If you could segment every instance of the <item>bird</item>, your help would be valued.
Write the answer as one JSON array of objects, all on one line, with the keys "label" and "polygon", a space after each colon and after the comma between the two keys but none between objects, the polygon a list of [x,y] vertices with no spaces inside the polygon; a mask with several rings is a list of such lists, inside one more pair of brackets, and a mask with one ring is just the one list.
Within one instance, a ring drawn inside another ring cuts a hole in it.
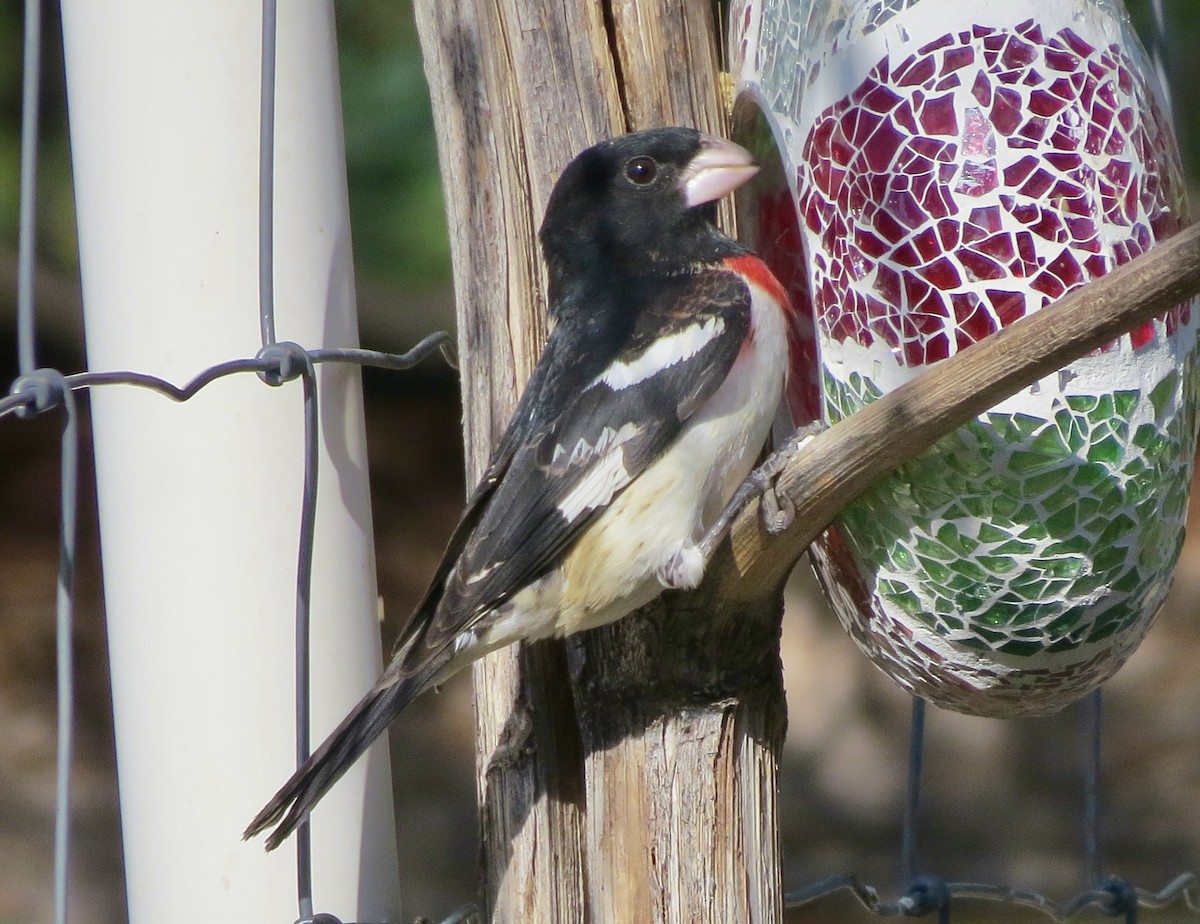
[{"label": "bird", "polygon": [[245,829],[244,840],[272,829],[265,846],[273,850],[298,826],[322,796],[418,694],[439,684],[484,654],[517,641],[563,636],[616,621],[668,590],[697,587],[707,564],[702,538],[744,481],[763,450],[786,386],[788,298],[766,264],[715,226],[717,202],[753,177],[759,168],[744,147],[686,127],[643,130],[606,140],[583,151],[564,168],[548,199],[539,238],[545,261],[551,333],[512,417],[465,509],[430,585],[400,634],[391,658],[378,681]]}]

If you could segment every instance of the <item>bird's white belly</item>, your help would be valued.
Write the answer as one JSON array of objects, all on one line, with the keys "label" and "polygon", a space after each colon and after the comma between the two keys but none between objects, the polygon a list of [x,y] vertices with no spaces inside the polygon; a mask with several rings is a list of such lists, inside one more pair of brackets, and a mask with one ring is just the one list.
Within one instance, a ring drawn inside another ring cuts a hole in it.
[{"label": "bird's white belly", "polygon": [[612,622],[654,599],[665,588],[657,575],[681,550],[694,546],[745,479],[763,447],[783,391],[787,360],[787,342],[782,313],[767,294],[752,284],[753,337],[747,341],[723,384],[690,420],[663,457],[650,466],[602,512],[569,553],[561,567],[515,594],[480,639],[489,649],[516,640],[566,634]]}]

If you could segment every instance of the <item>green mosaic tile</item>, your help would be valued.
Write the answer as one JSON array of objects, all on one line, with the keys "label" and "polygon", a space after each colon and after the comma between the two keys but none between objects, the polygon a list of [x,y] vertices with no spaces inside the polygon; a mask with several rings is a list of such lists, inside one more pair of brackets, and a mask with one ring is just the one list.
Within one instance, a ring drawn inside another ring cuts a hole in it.
[{"label": "green mosaic tile", "polygon": [[1038,452],[1019,450],[1014,450],[1009,457],[1009,468],[1019,475],[1027,474],[1039,471],[1049,466],[1056,465],[1058,460],[1054,457]]},{"label": "green mosaic tile", "polygon": [[1094,644],[1110,637],[1123,625],[1123,619],[1117,618],[1110,622],[1098,625],[1085,637],[1088,644]]},{"label": "green mosaic tile", "polygon": [[1076,593],[1083,594],[1089,594],[1107,585],[1109,577],[1105,574],[1091,574],[1089,575],[1081,575],[1074,581],[1072,586]]},{"label": "green mosaic tile", "polygon": [[1118,487],[1114,487],[1113,490],[1108,491],[1100,496],[1100,511],[1106,514],[1113,513],[1122,507],[1124,503],[1124,499],[1123,494]]},{"label": "green mosaic tile", "polygon": [[986,641],[991,642],[994,648],[998,643],[1003,643],[1007,637],[1007,633],[1002,631],[997,631],[977,622],[974,626],[975,633]]},{"label": "green mosaic tile", "polygon": [[1032,540],[1039,540],[1048,538],[1049,535],[1045,526],[1040,520],[1035,520],[1026,523],[1020,533],[1022,537]]},{"label": "green mosaic tile", "polygon": [[975,582],[970,582],[968,590],[964,590],[954,595],[954,602],[959,612],[965,615],[974,613],[984,606],[986,601]]},{"label": "green mosaic tile", "polygon": [[1087,452],[1087,459],[1092,462],[1102,462],[1114,467],[1119,466],[1124,456],[1124,451],[1119,441],[1112,435],[1092,445]]},{"label": "green mosaic tile", "polygon": [[1110,477],[1108,470],[1104,465],[1095,463],[1087,463],[1079,466],[1075,469],[1072,478],[1072,483],[1078,487],[1090,487],[1100,484]]},{"label": "green mosaic tile", "polygon": [[1016,496],[1008,495],[1002,495],[998,496],[992,496],[990,502],[993,512],[996,517],[1011,521],[1015,520],[1020,521],[1016,516],[1018,510],[1020,506],[1020,501]]},{"label": "green mosaic tile", "polygon": [[1131,593],[1137,590],[1145,580],[1145,579],[1138,569],[1131,569],[1111,584],[1113,589],[1124,593]]},{"label": "green mosaic tile", "polygon": [[1151,390],[1149,397],[1155,411],[1155,419],[1161,421],[1166,413],[1167,407],[1175,402],[1179,385],[1179,378],[1178,373],[1171,371],[1164,377],[1162,381]]},{"label": "green mosaic tile", "polygon": [[1051,559],[1045,563],[1044,567],[1047,574],[1053,577],[1064,578],[1075,578],[1084,571],[1085,561],[1080,558],[1064,558]]},{"label": "green mosaic tile", "polygon": [[915,541],[917,553],[922,556],[948,562],[956,559],[958,555],[942,543],[921,535],[917,535]]},{"label": "green mosaic tile", "polygon": [[1173,521],[1181,520],[1186,514],[1188,496],[1180,492],[1169,492],[1164,501],[1162,513],[1164,518]]},{"label": "green mosaic tile", "polygon": [[[1100,395],[1066,395],[1055,404],[1050,419],[993,411],[944,439],[919,460],[879,483],[842,514],[849,544],[867,574],[889,575],[874,582],[879,598],[913,621],[967,649],[1033,655],[1040,651],[1065,651],[1141,618],[1144,601],[1162,588],[1161,570],[1177,557],[1187,500],[1188,462],[1180,448],[1194,432],[1196,413],[1175,411],[1175,384],[1158,388],[1167,397],[1160,408],[1135,389]],[[851,413],[879,393],[861,374],[841,386],[827,375],[829,417]],[[1105,608],[1101,618],[1093,601],[1098,593]]]},{"label": "green mosaic tile", "polygon": [[1031,562],[1019,573],[1009,578],[1008,585],[1012,592],[1019,594],[1028,600],[1036,601],[1041,595],[1030,592],[1036,589],[1045,587],[1048,577],[1045,571],[1044,564],[1040,559],[1036,559]]},{"label": "green mosaic tile", "polygon": [[1106,571],[1117,568],[1125,563],[1127,556],[1127,550],[1121,547],[1109,546],[1098,549],[1093,561],[1094,567],[1100,571]]},{"label": "green mosaic tile", "polygon": [[[1047,471],[1024,479],[1020,488],[1021,495],[1027,498],[1044,496],[1070,480],[1071,476],[1071,471],[1069,467],[1059,466]],[[1028,519],[1019,512],[1015,515],[1019,519]]]},{"label": "green mosaic tile", "polygon": [[918,557],[918,561],[922,569],[934,583],[943,584],[951,579],[952,572],[946,565],[934,559],[926,557]]},{"label": "green mosaic tile", "polygon": [[[1041,500],[1044,510],[1053,511],[1069,506],[1073,506],[1079,497],[1078,491],[1071,485],[1067,484],[1060,487]],[[1064,532],[1050,527],[1052,533]]]},{"label": "green mosaic tile", "polygon": [[1026,556],[1033,554],[1037,548],[1032,542],[1025,542],[1016,539],[1012,539],[996,546],[991,550],[993,554],[1002,554]]},{"label": "green mosaic tile", "polygon": [[1070,442],[1077,440],[1081,442],[1086,436],[1086,430],[1078,415],[1065,407],[1057,411],[1054,416],[1054,422],[1060,433]]},{"label": "green mosaic tile", "polygon": [[1096,527],[1093,523],[1093,517],[1100,511],[1101,501],[1095,497],[1087,496],[1083,496],[1078,499],[1077,506],[1079,523],[1088,525],[1089,530],[1096,530],[1103,527]]},{"label": "green mosaic tile", "polygon": [[895,603],[911,615],[919,616],[924,613],[924,608],[920,599],[917,595],[909,591],[905,591],[888,595],[890,600]]},{"label": "green mosaic tile", "polygon": [[1168,439],[1158,426],[1147,423],[1138,427],[1132,438],[1135,445],[1152,454],[1159,454],[1167,447]]},{"label": "green mosaic tile", "polygon": [[922,475],[919,481],[913,482],[911,490],[911,496],[915,504],[927,509],[939,509],[955,501],[956,495],[934,477]]},{"label": "green mosaic tile", "polygon": [[1134,390],[1120,390],[1115,392],[1113,396],[1115,414],[1124,419],[1128,419],[1132,415],[1141,396],[1141,392]]},{"label": "green mosaic tile", "polygon": [[940,518],[951,520],[967,520],[974,519],[976,515],[959,499],[944,508],[940,514]]},{"label": "green mosaic tile", "polygon": [[960,533],[954,524],[948,522],[942,524],[937,531],[936,536],[945,546],[955,552],[959,556],[970,556],[978,546],[978,542]]},{"label": "green mosaic tile", "polygon": [[998,555],[981,555],[976,559],[982,567],[993,574],[1002,575],[1011,573],[1017,569],[1019,565],[1016,559],[1010,556]]},{"label": "green mosaic tile", "polygon": [[977,582],[981,584],[987,584],[989,576],[977,563],[975,559],[971,558],[963,558],[950,563],[950,568],[960,576],[968,580]]},{"label": "green mosaic tile", "polygon": [[967,478],[975,479],[985,474],[990,468],[988,461],[975,452],[965,447],[946,454],[945,458],[947,464],[952,471],[958,473]]},{"label": "green mosaic tile", "polygon": [[1078,521],[1078,512],[1075,505],[1069,505],[1059,509],[1047,517],[1045,522],[1048,530],[1052,533],[1062,533],[1075,529]]},{"label": "green mosaic tile", "polygon": [[1129,535],[1137,524],[1128,514],[1117,514],[1112,521],[1097,538],[1097,545],[1111,545],[1123,536]]},{"label": "green mosaic tile", "polygon": [[1057,428],[1045,427],[1033,440],[1030,446],[1031,451],[1051,458],[1058,459],[1070,457],[1073,453],[1072,447],[1068,445],[1063,435]]},{"label": "green mosaic tile", "polygon": [[1055,557],[1068,556],[1088,557],[1093,549],[1094,544],[1090,537],[1079,534],[1069,535],[1046,544],[1045,549],[1046,553]]}]

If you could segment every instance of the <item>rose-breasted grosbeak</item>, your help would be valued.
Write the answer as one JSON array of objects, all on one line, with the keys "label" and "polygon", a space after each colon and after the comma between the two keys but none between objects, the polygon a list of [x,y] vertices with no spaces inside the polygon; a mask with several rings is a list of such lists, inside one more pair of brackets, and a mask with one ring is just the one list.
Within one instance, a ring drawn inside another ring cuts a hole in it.
[{"label": "rose-breasted grosbeak", "polygon": [[266,845],[273,849],[414,697],[490,651],[515,641],[565,635],[614,621],[654,599],[664,588],[695,588],[707,563],[698,542],[746,477],[764,445],[783,392],[787,365],[786,296],[764,263],[714,227],[715,202],[753,176],[758,168],[742,147],[692,130],[673,128],[639,132],[601,143],[583,152],[565,169],[550,197],[540,235],[549,274],[549,310],[555,326],[516,412],[468,504],[429,589],[399,638],[393,657],[374,687],[249,825],[246,838],[277,824]]}]

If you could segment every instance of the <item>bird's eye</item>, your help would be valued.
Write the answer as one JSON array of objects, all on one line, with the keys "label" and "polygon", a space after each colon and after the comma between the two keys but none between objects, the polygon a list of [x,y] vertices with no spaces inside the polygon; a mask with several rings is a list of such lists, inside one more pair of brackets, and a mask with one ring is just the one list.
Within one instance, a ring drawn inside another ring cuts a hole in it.
[{"label": "bird's eye", "polygon": [[634,185],[645,186],[654,182],[658,171],[658,164],[654,159],[648,156],[643,155],[631,158],[625,165],[625,175]]}]

